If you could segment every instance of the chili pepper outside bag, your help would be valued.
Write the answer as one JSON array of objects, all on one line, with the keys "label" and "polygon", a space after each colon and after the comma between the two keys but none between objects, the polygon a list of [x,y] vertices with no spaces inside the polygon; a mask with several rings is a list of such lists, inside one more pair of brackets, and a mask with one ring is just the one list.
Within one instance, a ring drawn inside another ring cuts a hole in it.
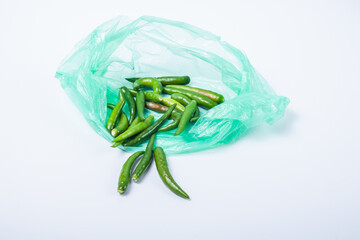
[{"label": "chili pepper outside bag", "polygon": [[[285,109],[289,102],[288,98],[276,94],[264,79],[253,67],[245,55],[238,49],[221,40],[218,36],[185,23],[148,16],[144,16],[132,21],[124,17],[118,17],[99,26],[88,37],[77,44],[72,54],[63,61],[56,72],[56,76],[60,81],[62,87],[93,129],[100,135],[110,142],[114,139],[106,129],[105,124],[111,110],[107,109],[107,102],[116,104],[120,86],[126,86],[131,89],[133,84],[123,79],[127,77],[149,77],[183,75],[190,75],[191,81],[189,85],[206,89],[221,93],[225,98],[225,102],[209,110],[201,110],[201,117],[194,125],[190,124],[181,135],[173,137],[175,130],[158,133],[156,143],[164,149],[167,154],[191,152],[212,148],[235,141],[243,135],[250,129],[264,122],[272,124],[283,116]],[[119,147],[127,151],[137,151],[145,149],[146,142],[136,147]],[[129,117],[129,109],[125,106],[123,110]],[[157,119],[161,114],[151,112]],[[149,115],[149,109],[144,114]]]}]

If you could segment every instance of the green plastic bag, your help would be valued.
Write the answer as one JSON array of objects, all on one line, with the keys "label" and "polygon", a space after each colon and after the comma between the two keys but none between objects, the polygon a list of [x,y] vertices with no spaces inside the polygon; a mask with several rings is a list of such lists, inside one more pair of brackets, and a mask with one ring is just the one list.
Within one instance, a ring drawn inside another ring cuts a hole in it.
[{"label": "green plastic bag", "polygon": [[[104,127],[110,112],[106,107],[107,103],[116,103],[118,99],[118,88],[124,85],[131,88],[132,84],[123,78],[128,77],[138,77],[180,75],[187,75],[191,77],[190,85],[215,91],[224,95],[226,101],[208,111],[201,110],[201,117],[195,124],[188,127],[181,135],[173,136],[174,131],[158,133],[156,144],[164,148],[167,153],[177,153],[192,152],[212,148],[235,141],[250,129],[264,122],[273,123],[283,116],[285,109],[289,102],[288,98],[276,95],[272,89],[260,74],[254,69],[245,55],[239,50],[225,42],[221,41],[218,36],[188,24],[149,16],[144,16],[132,21],[124,17],[118,17],[103,24],[96,29],[85,39],[78,44],[72,54],[64,60],[57,70],[56,76],[60,81],[63,89],[81,112],[89,124],[97,133],[110,142],[113,138]],[[119,147],[127,151],[136,151],[144,148],[146,142],[137,147]],[[128,114],[127,105],[123,110]],[[157,119],[159,114],[154,114]]]}]

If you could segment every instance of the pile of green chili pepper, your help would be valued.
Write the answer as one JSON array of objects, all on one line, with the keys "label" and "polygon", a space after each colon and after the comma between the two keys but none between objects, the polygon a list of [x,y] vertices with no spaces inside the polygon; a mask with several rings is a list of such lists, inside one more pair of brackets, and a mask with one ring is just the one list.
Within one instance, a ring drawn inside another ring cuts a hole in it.
[{"label": "pile of green chili pepper", "polygon": [[[145,151],[139,151],[130,156],[124,164],[121,171],[118,183],[118,192],[122,194],[125,192],[131,179],[137,182],[147,170],[151,163],[154,156],[157,170],[162,180],[167,187],[176,194],[189,200],[189,196],[183,191],[170,174],[164,150],[158,146],[154,149],[156,137],[156,133],[176,129],[174,136],[181,134],[189,124],[196,122],[200,117],[200,112],[199,107],[206,109],[210,109],[224,102],[224,97],[220,94],[212,91],[185,85],[190,83],[190,78],[187,76],[166,76],[162,77],[128,78],[125,79],[133,83],[133,89],[129,89],[124,86],[119,89],[119,101],[115,104],[108,103],[106,106],[112,110],[110,115],[106,123],[106,127],[109,132],[114,138],[112,147],[116,147],[120,145],[127,146],[135,146],[149,139]],[[160,113],[164,114],[155,121],[152,114],[145,116],[145,108]],[[123,112],[123,108],[126,103],[129,110],[128,116]],[[141,159],[132,173],[131,170],[139,158]],[[144,91],[143,88],[149,88],[153,91]],[[163,93],[171,95],[168,97],[161,95]],[[168,119],[173,120],[165,125]]]}]

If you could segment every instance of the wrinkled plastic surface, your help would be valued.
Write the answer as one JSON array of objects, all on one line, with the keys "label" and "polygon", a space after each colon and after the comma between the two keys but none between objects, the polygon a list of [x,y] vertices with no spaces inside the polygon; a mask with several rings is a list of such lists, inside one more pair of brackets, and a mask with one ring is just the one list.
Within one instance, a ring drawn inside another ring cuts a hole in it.
[{"label": "wrinkled plastic surface", "polygon": [[[132,21],[122,16],[109,21],[98,27],[85,39],[78,44],[72,54],[64,60],[57,70],[56,76],[60,81],[63,88],[91,126],[97,133],[110,142],[113,139],[104,126],[111,111],[106,108],[106,103],[116,103],[118,98],[118,88],[124,85],[131,88],[132,84],[123,78],[128,77],[162,76],[175,75],[189,75],[191,79],[190,85],[215,91],[224,95],[226,101],[208,111],[201,109],[201,118],[179,136],[173,137],[174,131],[158,133],[156,144],[163,147],[167,153],[177,153],[192,152],[212,148],[235,141],[253,127],[265,122],[271,124],[283,116],[285,108],[289,102],[288,98],[277,95],[259,73],[254,69],[245,55],[238,49],[221,40],[218,36],[188,24],[149,16],[144,16]],[[145,143],[137,147],[119,147],[127,151],[136,151],[144,148]],[[128,114],[126,105],[124,111]]]}]

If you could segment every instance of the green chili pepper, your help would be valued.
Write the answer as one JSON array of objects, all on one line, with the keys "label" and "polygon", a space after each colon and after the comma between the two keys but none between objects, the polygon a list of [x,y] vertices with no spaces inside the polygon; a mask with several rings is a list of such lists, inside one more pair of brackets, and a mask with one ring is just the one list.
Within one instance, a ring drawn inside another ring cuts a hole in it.
[{"label": "green chili pepper", "polygon": [[149,115],[144,121],[137,124],[133,127],[127,130],[115,138],[112,142],[119,142],[123,141],[128,138],[132,136],[133,136],[149,127],[152,123],[154,119],[154,117],[153,115]]},{"label": "green chili pepper", "polygon": [[164,92],[168,94],[179,93],[180,93],[196,101],[198,105],[202,106],[209,109],[216,106],[218,104],[207,97],[198,93],[185,90],[172,88],[168,87],[164,87]]},{"label": "green chili pepper", "polygon": [[133,87],[136,91],[137,90],[141,87],[150,87],[152,88],[154,93],[158,94],[162,94],[161,93],[163,89],[163,87],[162,85],[157,79],[153,78],[142,78],[137,80],[133,83]]},{"label": "green chili pepper", "polygon": [[122,110],[123,107],[125,103],[123,94],[120,90],[119,95],[119,100],[117,104],[116,104],[107,121],[106,126],[107,130],[110,131],[115,127],[117,121],[121,114]]},{"label": "green chili pepper", "polygon": [[128,105],[130,112],[129,123],[130,125],[135,118],[136,116],[136,104],[133,98],[128,89],[124,86],[120,88],[121,91],[124,95],[125,100]]},{"label": "green chili pepper", "polygon": [[114,138],[115,137],[124,132],[128,128],[129,124],[126,114],[122,112],[120,118],[119,122],[117,126],[111,130],[111,134]]},{"label": "green chili pepper", "polygon": [[[144,95],[145,95],[145,99],[155,102],[160,102],[162,101],[162,97],[160,95],[153,92],[145,91],[143,91]],[[130,91],[131,95],[136,96],[137,93],[138,92],[132,89],[129,89],[129,93]]]},{"label": "green chili pepper", "polygon": [[145,153],[134,171],[132,175],[132,179],[136,182],[140,179],[142,175],[146,170],[149,166],[150,166],[153,154],[153,150],[155,141],[156,133],[155,133],[151,136],[146,148]]},{"label": "green chili pepper", "polygon": [[158,94],[151,92],[145,91],[144,94],[146,99],[150,100],[154,102],[160,102],[162,101],[162,97]]},{"label": "green chili pepper", "polygon": [[217,103],[221,103],[224,102],[224,98],[223,95],[220,94],[212,91],[199,88],[187,86],[173,85],[168,85],[167,87],[183,90],[185,90],[198,93],[199,94],[203,95],[207,97],[213,101]]},{"label": "green chili pepper", "polygon": [[[190,81],[190,77],[188,76],[165,76],[161,77],[154,78],[160,81],[162,85],[172,85],[170,84],[176,85],[180,85],[178,84],[184,85],[189,83]],[[137,80],[141,78],[124,78],[127,80],[131,82],[135,82]]]},{"label": "green chili pepper", "polygon": [[[137,124],[141,122],[139,117],[136,117],[129,127],[126,129],[128,130],[132,128],[137,125]],[[122,144],[122,141],[118,141],[120,142],[115,142],[111,147],[115,148],[116,147],[117,147]]]},{"label": "green chili pepper", "polygon": [[145,97],[143,91],[139,91],[138,93],[137,91],[136,98],[136,106],[138,115],[140,119],[141,120],[143,121],[145,119],[144,114],[145,101]]},{"label": "green chili pepper", "polygon": [[[171,98],[177,101],[185,106],[187,106],[191,101],[191,99],[184,95],[179,93],[175,93],[171,95]],[[193,116],[190,120],[190,122],[194,122],[197,121],[200,116],[200,112],[198,107],[197,106]]]},{"label": "green chili pepper", "polygon": [[167,106],[169,107],[174,104],[176,104],[176,108],[175,109],[182,112],[185,110],[185,107],[177,101],[173,99],[164,97],[162,97],[162,99],[161,103],[162,103]]},{"label": "green chili pepper", "polygon": [[128,158],[128,159],[124,164],[121,170],[121,171],[118,183],[118,187],[117,191],[121,194],[123,194],[126,190],[130,181],[131,170],[132,166],[138,158],[139,157],[143,154],[144,154],[144,151],[139,151],[137,152],[136,152]]},{"label": "green chili pepper", "polygon": [[190,77],[188,76],[165,76],[161,77],[159,77],[155,78],[157,79],[164,85],[168,85],[172,84],[176,85],[183,84],[181,85],[188,84],[190,81]]},{"label": "green chili pepper", "polygon": [[158,130],[160,132],[164,131],[168,131],[176,128],[178,125],[180,121],[182,115],[183,114],[175,111],[173,111],[171,117],[172,120],[173,118],[173,121]]},{"label": "green chili pepper", "polygon": [[107,107],[112,110],[113,108],[114,110],[115,105],[110,103],[107,103]]},{"label": "green chili pepper", "polygon": [[161,147],[155,147],[154,152],[156,167],[160,177],[166,186],[173,192],[179,196],[185,198],[185,199],[189,199],[189,197],[186,193],[186,192],[182,190],[180,186],[176,183],[171,174],[169,170],[167,162],[165,153]]},{"label": "green chili pepper", "polygon": [[168,108],[168,109],[158,120],[154,122],[151,126],[144,130],[140,133],[133,139],[123,144],[123,146],[133,146],[139,144],[151,136],[152,134],[157,132],[157,131],[161,126],[169,117],[176,106],[176,104],[175,104]]},{"label": "green chili pepper", "polygon": [[175,132],[174,136],[179,135],[185,129],[186,125],[189,121],[191,117],[195,111],[197,106],[197,104],[195,100],[191,100],[191,102],[186,107],[184,112],[181,117],[178,127],[177,131]]}]

